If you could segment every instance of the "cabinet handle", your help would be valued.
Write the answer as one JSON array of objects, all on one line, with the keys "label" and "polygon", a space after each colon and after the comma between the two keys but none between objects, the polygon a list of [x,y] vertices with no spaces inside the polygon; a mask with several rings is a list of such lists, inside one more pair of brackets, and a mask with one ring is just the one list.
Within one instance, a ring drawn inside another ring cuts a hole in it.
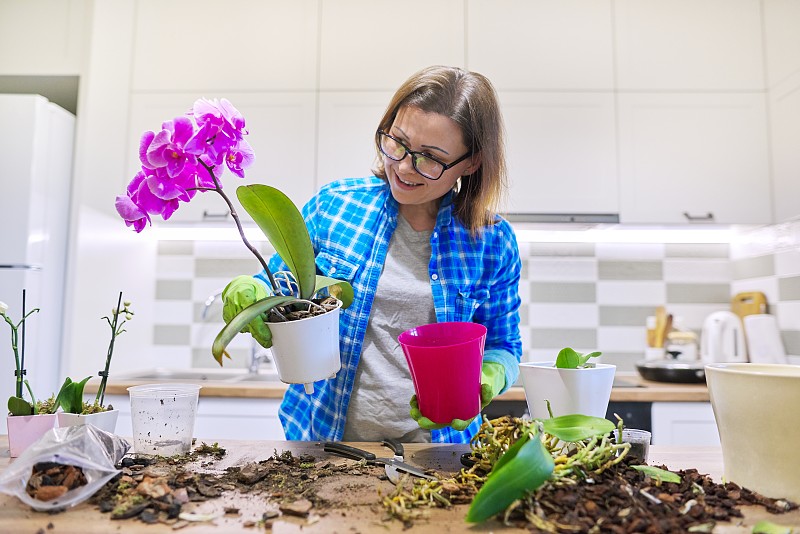
[{"label": "cabinet handle", "polygon": [[230,213],[229,211],[218,213],[211,213],[204,209],[202,217],[203,220],[218,219],[227,219]]},{"label": "cabinet handle", "polygon": [[683,214],[689,222],[714,222],[714,216],[712,212],[709,212],[705,215],[694,216],[687,212],[683,212]]}]

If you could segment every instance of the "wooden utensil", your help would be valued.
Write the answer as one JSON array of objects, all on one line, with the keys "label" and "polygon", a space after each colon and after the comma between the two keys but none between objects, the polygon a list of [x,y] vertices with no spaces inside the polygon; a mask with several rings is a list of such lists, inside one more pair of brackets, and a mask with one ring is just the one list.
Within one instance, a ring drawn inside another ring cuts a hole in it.
[{"label": "wooden utensil", "polygon": [[731,298],[731,311],[737,315],[743,320],[746,315],[767,314],[767,300],[764,293],[756,291],[739,292]]}]

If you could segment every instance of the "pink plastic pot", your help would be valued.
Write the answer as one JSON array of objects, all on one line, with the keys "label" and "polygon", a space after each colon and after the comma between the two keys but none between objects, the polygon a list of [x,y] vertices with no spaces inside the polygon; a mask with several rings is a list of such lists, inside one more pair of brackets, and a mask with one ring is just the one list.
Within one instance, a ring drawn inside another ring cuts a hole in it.
[{"label": "pink plastic pot", "polygon": [[455,419],[469,420],[480,413],[480,380],[484,346],[487,330],[483,325],[467,322],[446,322],[420,326],[403,332],[398,338],[409,366],[421,414],[436,423],[446,424]]}]

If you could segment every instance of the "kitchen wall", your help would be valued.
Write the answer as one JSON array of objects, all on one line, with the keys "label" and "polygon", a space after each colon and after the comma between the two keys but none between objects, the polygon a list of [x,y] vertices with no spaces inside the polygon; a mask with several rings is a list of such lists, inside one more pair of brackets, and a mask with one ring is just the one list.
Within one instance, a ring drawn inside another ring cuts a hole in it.
[{"label": "kitchen wall", "polygon": [[[523,341],[523,360],[551,359],[565,345],[584,351],[602,349],[605,362],[618,364],[620,370],[635,370],[634,363],[644,357],[646,317],[663,303],[683,327],[700,333],[705,317],[715,311],[729,309],[731,296],[738,291],[763,290],[770,304],[769,312],[777,316],[783,340],[788,354],[800,356],[800,221],[735,232],[731,243],[615,243],[614,233],[623,238],[626,229],[610,230],[605,242],[521,242],[523,269],[520,291],[522,302],[520,327]],[[259,265],[237,241],[159,240],[153,291],[156,299],[153,341],[160,364],[167,366],[215,367],[209,346],[222,324],[220,299],[211,299],[233,276],[255,272]],[[233,360],[228,365],[241,368],[249,362],[250,336],[237,336],[232,352]],[[262,252],[270,252],[268,245],[261,243]]]}]

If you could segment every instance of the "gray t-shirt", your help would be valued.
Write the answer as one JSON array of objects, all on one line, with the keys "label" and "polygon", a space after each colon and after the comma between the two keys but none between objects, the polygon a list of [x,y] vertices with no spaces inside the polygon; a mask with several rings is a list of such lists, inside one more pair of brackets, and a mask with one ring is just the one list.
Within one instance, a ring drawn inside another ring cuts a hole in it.
[{"label": "gray t-shirt", "polygon": [[431,256],[430,231],[416,232],[400,214],[397,227],[390,241],[384,267],[379,280],[348,409],[343,437],[343,441],[380,441],[386,438],[394,438],[404,442],[431,442],[430,431],[422,430],[409,414],[409,402],[415,391],[408,366],[397,338],[403,331],[421,325],[436,322],[428,269]]}]

